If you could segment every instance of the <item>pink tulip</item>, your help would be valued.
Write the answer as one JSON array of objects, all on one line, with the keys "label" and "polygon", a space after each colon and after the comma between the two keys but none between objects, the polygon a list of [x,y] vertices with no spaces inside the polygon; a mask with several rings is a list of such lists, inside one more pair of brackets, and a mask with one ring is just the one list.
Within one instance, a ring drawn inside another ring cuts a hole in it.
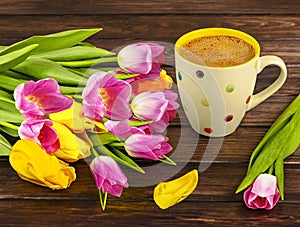
[{"label": "pink tulip", "polygon": [[155,92],[144,92],[140,94],[137,95],[133,100],[131,104],[132,110],[134,114],[135,115],[143,120],[148,121],[157,121],[161,119],[166,110],[168,105],[168,101],[165,97],[163,92],[161,91],[157,91]]},{"label": "pink tulip", "polygon": [[124,70],[128,71],[130,73],[139,74],[144,77],[155,79],[159,77],[161,69],[160,67],[164,62],[164,57],[163,53],[164,51],[164,47],[154,43],[139,43],[124,47],[118,54],[118,63],[120,67]]},{"label": "pink tulip", "polygon": [[122,120],[129,119],[132,114],[130,109],[129,102],[131,94],[131,89],[130,85],[126,82],[121,80],[117,80],[114,75],[103,72],[99,72],[92,75],[88,80],[85,88],[82,95],[84,100],[83,103],[83,112],[85,116],[89,117],[98,121],[102,121],[102,117],[106,117],[110,118],[114,120]]},{"label": "pink tulip", "polygon": [[52,126],[52,121],[48,119],[28,119],[24,121],[23,121],[20,127],[19,128],[19,135],[21,139],[27,139],[31,140],[35,142],[45,149],[46,152],[49,153],[57,151],[60,147],[60,144],[57,133],[51,126]]},{"label": "pink tulip", "polygon": [[169,121],[175,118],[176,114],[176,109],[180,106],[176,101],[178,95],[172,91],[166,90],[162,91],[154,91],[144,92],[137,95],[133,100],[131,105],[134,114],[138,117],[146,121],[154,121],[150,125],[150,130],[162,133],[161,132],[165,131],[165,130],[169,124]]},{"label": "pink tulip", "polygon": [[273,208],[276,204],[278,201],[280,197],[280,193],[276,184],[276,177],[270,174],[260,174],[254,182],[244,193],[244,200],[247,207],[253,209],[263,208],[269,210]]},{"label": "pink tulip", "polygon": [[173,120],[176,116],[177,110],[179,108],[179,104],[176,101],[178,97],[179,96],[175,93],[171,91],[167,90],[163,90],[164,97],[168,102],[168,104],[164,113],[161,118],[154,122],[150,124],[150,128],[152,131],[159,132],[161,133],[165,131],[169,124],[169,121]]},{"label": "pink tulip", "polygon": [[124,146],[128,154],[133,157],[140,158],[155,160],[157,160],[161,158],[166,154],[172,150],[172,148],[168,143],[168,138],[162,135],[155,134],[149,135],[138,134],[134,134],[127,138],[125,142],[125,146]]},{"label": "pink tulip", "polygon": [[72,105],[73,101],[72,99],[66,96],[62,95],[58,83],[53,79],[50,78],[46,79],[40,80],[36,82],[33,81],[29,81],[23,84],[17,86],[14,92],[14,98],[16,102],[16,106],[22,113],[25,118],[39,118],[45,115],[45,114],[49,114],[61,111],[67,109]]},{"label": "pink tulip", "polygon": [[114,195],[120,197],[122,193],[123,188],[127,188],[128,186],[127,179],[126,177],[118,165],[111,157],[105,156],[97,156],[92,162],[90,168],[91,166],[91,171],[96,183],[97,188],[103,192],[101,193],[105,193],[107,192],[112,195]]},{"label": "pink tulip", "polygon": [[133,134],[145,134],[145,132],[141,129],[137,127],[133,127],[127,122],[129,121],[115,121],[109,120],[104,124],[107,129],[115,135],[122,138],[126,138]]}]

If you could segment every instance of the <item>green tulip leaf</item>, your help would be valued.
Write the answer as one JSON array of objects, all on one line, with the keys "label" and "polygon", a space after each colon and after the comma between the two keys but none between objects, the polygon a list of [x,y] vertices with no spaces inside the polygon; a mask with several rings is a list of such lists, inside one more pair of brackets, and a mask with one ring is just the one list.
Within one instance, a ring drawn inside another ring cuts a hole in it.
[{"label": "green tulip leaf", "polygon": [[38,54],[43,52],[47,52],[60,49],[71,47],[77,44],[98,32],[102,30],[103,29],[96,28],[94,29],[84,29],[70,30],[52,34],[41,36],[33,36],[29,38],[16,43],[0,51],[0,55],[3,55],[23,48],[33,44],[38,44],[38,46],[33,52],[32,50],[32,54]]},{"label": "green tulip leaf", "polygon": [[0,134],[0,156],[9,156],[11,149],[12,146],[11,145],[4,136]]},{"label": "green tulip leaf", "polygon": [[38,58],[30,58],[25,61],[14,68],[15,71],[26,74],[35,78],[38,79],[52,78],[56,80],[59,84],[66,85],[75,85],[77,86],[81,84],[85,84],[87,80],[87,79],[76,74],[70,71],[56,63],[50,60]]},{"label": "green tulip leaf", "polygon": [[92,47],[80,46],[76,46],[68,48],[67,48],[46,52],[45,52],[32,56],[36,57],[48,59],[54,61],[77,61],[91,59],[99,58],[103,57],[112,56],[116,54],[114,53],[101,48]]},{"label": "green tulip leaf", "polygon": [[24,47],[24,48],[13,51],[3,55],[2,56],[0,52],[0,72],[4,71],[8,69],[12,68],[27,59],[27,58],[30,54],[38,45],[36,44],[32,44],[32,45]]}]

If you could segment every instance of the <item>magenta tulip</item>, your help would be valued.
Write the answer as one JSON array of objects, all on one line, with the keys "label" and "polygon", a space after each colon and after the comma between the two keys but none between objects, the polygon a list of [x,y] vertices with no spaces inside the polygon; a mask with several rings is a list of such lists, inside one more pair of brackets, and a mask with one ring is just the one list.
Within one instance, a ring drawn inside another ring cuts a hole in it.
[{"label": "magenta tulip", "polygon": [[160,45],[153,43],[139,43],[124,47],[118,54],[118,63],[120,67],[124,70],[128,71],[130,73],[139,74],[144,77],[150,78],[151,79],[155,79],[159,77],[161,69],[160,67],[164,62],[164,47]]},{"label": "magenta tulip", "polygon": [[72,99],[66,96],[62,95],[58,83],[53,79],[50,78],[46,79],[40,80],[36,82],[32,81],[29,81],[23,84],[17,86],[14,92],[14,98],[16,102],[16,106],[22,113],[25,118],[39,118],[45,115],[45,114],[49,114],[61,111],[67,109],[72,105],[73,101]]},{"label": "magenta tulip", "polygon": [[247,207],[253,209],[260,209],[258,208],[264,209],[262,208],[269,210],[273,208],[276,204],[278,201],[280,197],[280,193],[276,184],[276,177],[270,174],[260,174],[256,179],[252,185],[244,192],[244,200]]},{"label": "magenta tulip", "polygon": [[21,139],[28,139],[33,141],[40,145],[48,153],[54,152],[58,150],[60,148],[60,144],[57,133],[51,126],[52,126],[52,121],[48,119],[28,119],[24,121],[23,121],[20,127],[19,128],[19,135]]},{"label": "magenta tulip", "polygon": [[134,134],[127,138],[124,146],[128,154],[133,157],[146,159],[157,160],[161,158],[166,154],[170,152],[172,149],[171,145],[168,144],[168,138],[162,135],[154,134],[148,135],[138,134]]},{"label": "magenta tulip", "polygon": [[105,156],[98,156],[92,161],[91,166],[90,164],[92,174],[96,183],[97,188],[103,192],[101,193],[105,193],[107,192],[112,195],[114,195],[120,197],[122,193],[123,188],[127,188],[128,186],[127,179],[126,177],[118,165],[111,157]]},{"label": "magenta tulip", "polygon": [[114,75],[103,72],[99,72],[92,75],[88,80],[85,88],[82,95],[84,100],[83,103],[83,112],[85,116],[89,117],[98,121],[102,121],[102,118],[105,117],[110,118],[114,120],[123,120],[131,118],[132,113],[129,105],[129,101],[131,96],[131,86],[126,82],[121,80],[117,80]]}]

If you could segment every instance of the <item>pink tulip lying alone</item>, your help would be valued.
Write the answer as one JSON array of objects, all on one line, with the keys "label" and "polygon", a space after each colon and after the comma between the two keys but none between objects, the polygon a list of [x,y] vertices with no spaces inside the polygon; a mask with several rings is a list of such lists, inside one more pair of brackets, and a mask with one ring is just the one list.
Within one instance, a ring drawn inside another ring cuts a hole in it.
[{"label": "pink tulip lying alone", "polygon": [[260,209],[258,208],[270,210],[275,206],[278,201],[280,197],[280,193],[276,184],[276,177],[270,174],[260,174],[256,179],[252,185],[244,192],[244,200],[247,207],[253,209]]}]

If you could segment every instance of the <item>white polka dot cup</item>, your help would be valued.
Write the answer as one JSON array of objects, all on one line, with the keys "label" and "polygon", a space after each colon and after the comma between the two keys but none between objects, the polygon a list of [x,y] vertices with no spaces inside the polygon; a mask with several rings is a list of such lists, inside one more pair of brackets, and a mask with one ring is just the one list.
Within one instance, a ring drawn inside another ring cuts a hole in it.
[{"label": "white polka dot cup", "polygon": [[[257,41],[251,36],[243,32],[226,28],[206,28],[190,32],[180,37],[175,44],[175,59],[177,82],[179,93],[183,108],[191,126],[199,134],[212,137],[220,137],[228,135],[234,132],[239,125],[247,111],[255,107],[273,94],[282,86],[285,81],[287,76],[287,72],[285,64],[282,59],[276,56],[266,56],[260,57],[260,47]],[[188,41],[205,36],[227,36],[236,37],[243,40],[252,45],[255,51],[255,56],[248,61],[240,65],[223,67],[211,67],[194,63],[185,59],[180,54],[180,48]],[[270,86],[256,94],[253,94],[258,72],[259,74],[267,65],[275,65],[280,67],[281,71],[279,76]]]}]

